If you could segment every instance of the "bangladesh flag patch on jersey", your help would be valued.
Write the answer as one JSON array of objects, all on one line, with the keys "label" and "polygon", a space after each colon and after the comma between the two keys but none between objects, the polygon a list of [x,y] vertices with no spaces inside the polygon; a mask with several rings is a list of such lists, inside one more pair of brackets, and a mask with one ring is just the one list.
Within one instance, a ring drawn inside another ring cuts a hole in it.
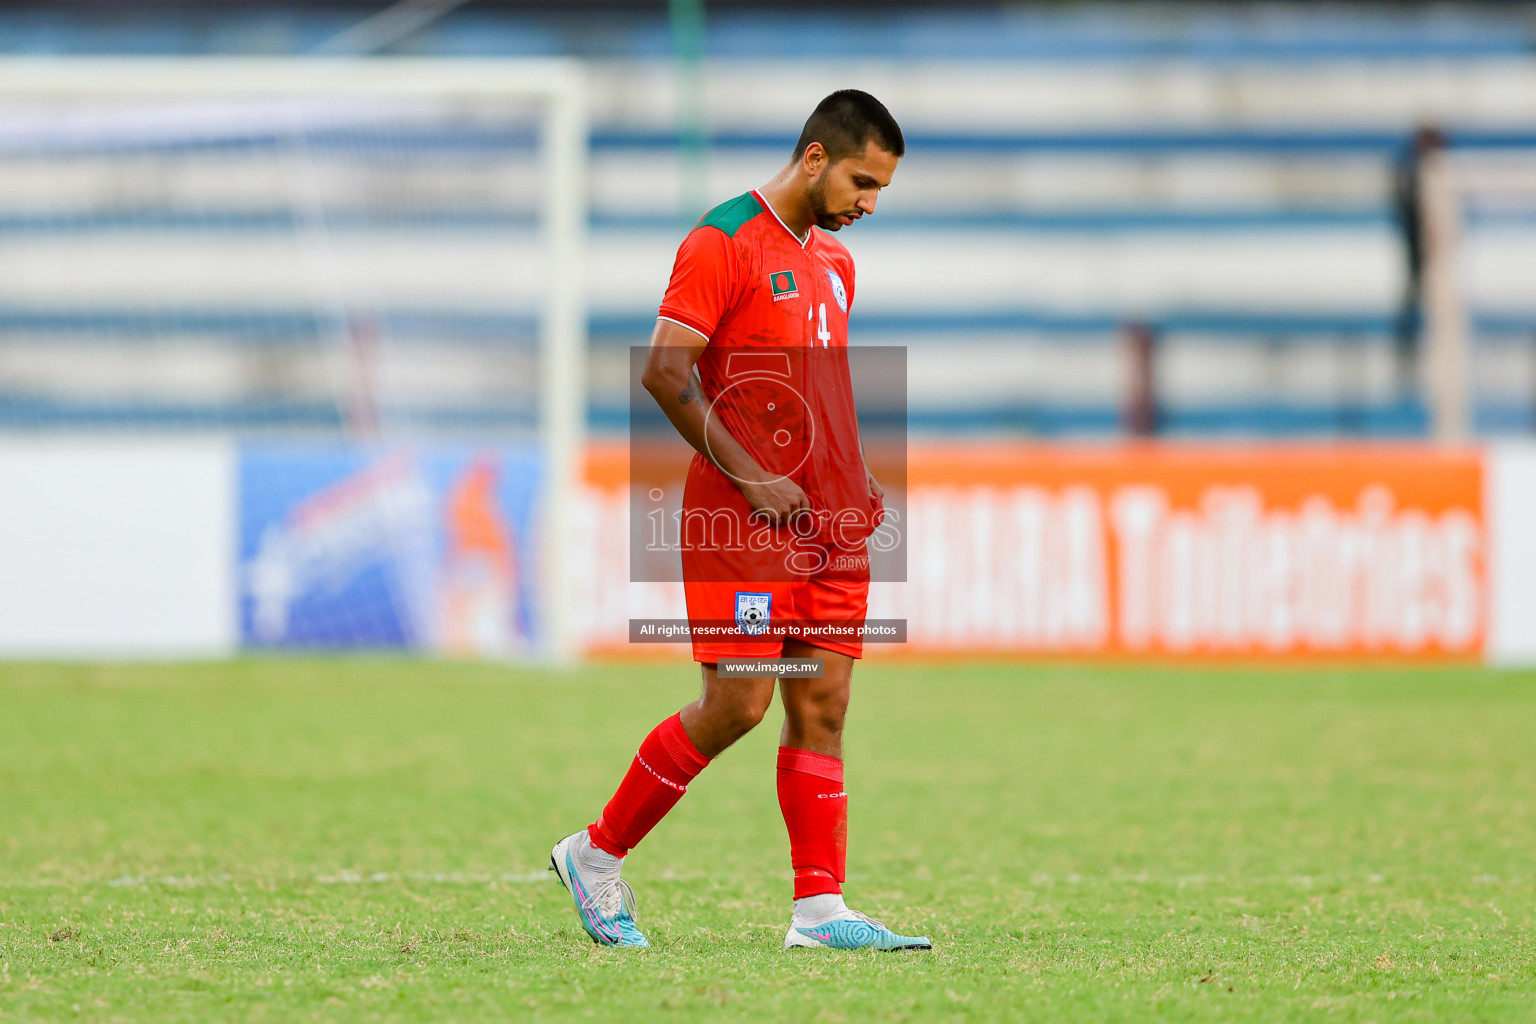
[{"label": "bangladesh flag patch on jersey", "polygon": [[770,274],[770,284],[774,301],[796,297],[800,294],[792,271],[783,271]]}]

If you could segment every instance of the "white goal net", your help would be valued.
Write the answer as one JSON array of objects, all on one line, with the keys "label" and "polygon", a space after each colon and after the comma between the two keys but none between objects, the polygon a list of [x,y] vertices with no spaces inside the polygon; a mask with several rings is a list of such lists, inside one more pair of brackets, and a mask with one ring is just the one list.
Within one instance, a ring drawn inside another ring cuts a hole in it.
[{"label": "white goal net", "polygon": [[585,317],[581,282],[587,136],[579,70],[565,61],[205,59],[6,60],[0,66],[0,430],[13,439],[66,433],[75,439],[196,435],[227,440],[234,454],[236,602],[244,646],[322,649],[397,647],[455,654],[570,656],[569,578],[562,555],[581,448]]}]

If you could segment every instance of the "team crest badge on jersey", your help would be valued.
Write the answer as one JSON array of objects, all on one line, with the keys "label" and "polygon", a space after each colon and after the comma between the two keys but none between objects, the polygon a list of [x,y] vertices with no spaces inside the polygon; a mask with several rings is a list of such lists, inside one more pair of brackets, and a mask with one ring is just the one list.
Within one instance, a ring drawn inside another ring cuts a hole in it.
[{"label": "team crest badge on jersey", "polygon": [[834,269],[828,269],[827,273],[837,304],[842,312],[847,313],[848,309],[848,298],[844,284],[839,274]]},{"label": "team crest badge on jersey", "polygon": [[735,623],[742,633],[751,636],[758,636],[768,631],[770,623],[772,593],[736,592]]},{"label": "team crest badge on jersey", "polygon": [[774,302],[794,298],[800,294],[792,271],[783,271],[770,274],[769,279]]}]

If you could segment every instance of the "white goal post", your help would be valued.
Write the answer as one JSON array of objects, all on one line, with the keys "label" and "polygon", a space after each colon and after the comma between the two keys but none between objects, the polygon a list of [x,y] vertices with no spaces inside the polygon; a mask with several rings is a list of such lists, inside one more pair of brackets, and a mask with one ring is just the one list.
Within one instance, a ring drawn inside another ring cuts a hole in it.
[{"label": "white goal post", "polygon": [[[554,59],[321,58],[23,58],[0,58],[0,107],[46,109],[50,105],[134,102],[251,101],[299,109],[306,98],[364,104],[429,103],[470,99],[537,107],[538,208],[536,213],[542,295],[537,297],[537,434],[543,454],[537,576],[540,655],[552,661],[572,661],[578,650],[573,624],[570,547],[584,446],[586,313],[583,276],[587,207],[588,130],[583,71],[578,62]],[[6,118],[0,114],[0,146],[5,145]]]},{"label": "white goal post", "polygon": [[[1536,211],[1536,155],[1529,150],[1456,151],[1441,148],[1428,153],[1422,159],[1418,217],[1423,241],[1423,300],[1424,380],[1432,437],[1443,444],[1466,443],[1473,435],[1472,360],[1476,333],[1470,292],[1480,284],[1467,255],[1468,216],[1478,206],[1494,217]],[[1515,287],[1530,296],[1529,264],[1515,270],[1524,278]]]}]

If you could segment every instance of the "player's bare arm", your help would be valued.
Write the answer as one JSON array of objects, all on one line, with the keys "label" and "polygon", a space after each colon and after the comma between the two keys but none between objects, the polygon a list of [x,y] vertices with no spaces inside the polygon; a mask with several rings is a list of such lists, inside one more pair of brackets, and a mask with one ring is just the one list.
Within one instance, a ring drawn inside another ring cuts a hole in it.
[{"label": "player's bare arm", "polygon": [[883,499],[885,494],[883,488],[868,467],[867,453],[860,437],[859,445],[861,456],[865,464],[865,472],[866,480],[870,494]]},{"label": "player's bare arm", "polygon": [[765,472],[718,418],[709,417],[709,402],[693,369],[706,347],[699,335],[684,326],[661,319],[657,320],[641,381],[676,429],[693,448],[730,476],[752,507],[769,525],[779,525],[798,512],[810,509],[810,502],[801,488],[790,479]]}]

